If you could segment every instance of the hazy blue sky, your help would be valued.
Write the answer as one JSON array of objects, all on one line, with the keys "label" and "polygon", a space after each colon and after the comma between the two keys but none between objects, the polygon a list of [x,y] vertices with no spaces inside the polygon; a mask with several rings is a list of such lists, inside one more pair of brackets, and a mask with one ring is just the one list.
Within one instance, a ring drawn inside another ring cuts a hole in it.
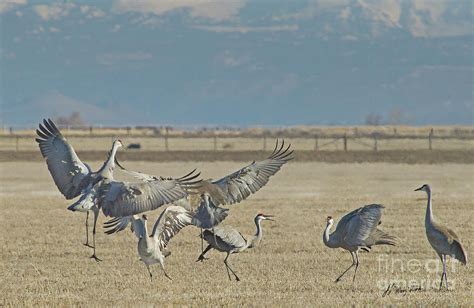
[{"label": "hazy blue sky", "polygon": [[375,112],[387,118],[390,112],[401,111],[403,121],[414,124],[473,124],[473,1],[410,0],[310,0],[212,1],[208,0],[114,1],[62,1],[0,0],[1,36],[0,62],[1,70],[1,125],[34,125],[44,116],[66,115],[78,110],[89,123],[122,124],[292,125],[297,124],[363,124],[368,113]]}]

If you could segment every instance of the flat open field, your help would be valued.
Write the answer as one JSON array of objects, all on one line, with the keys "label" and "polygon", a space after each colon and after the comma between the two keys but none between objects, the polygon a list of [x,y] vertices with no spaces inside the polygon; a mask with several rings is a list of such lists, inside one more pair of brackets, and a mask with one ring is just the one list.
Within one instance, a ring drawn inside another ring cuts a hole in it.
[{"label": "flat open field", "polygon": [[[426,201],[424,193],[412,191],[426,182],[431,184],[434,193],[433,202],[435,216],[456,230],[467,250],[468,258],[473,259],[474,164],[445,164],[431,165],[375,163],[332,164],[313,162],[290,162],[260,192],[232,208],[224,224],[236,227],[244,234],[254,234],[253,217],[260,212],[276,215],[277,222],[263,222],[264,237],[260,246],[229,258],[230,263],[240,276],[241,282],[228,281],[222,254],[210,252],[211,259],[201,263],[194,262],[201,251],[197,228],[186,227],[170,243],[172,255],[166,259],[166,268],[173,281],[166,279],[157,265],[151,267],[155,278],[150,282],[145,266],[138,259],[135,236],[129,230],[109,237],[100,230],[97,237],[98,256],[105,261],[97,263],[89,258],[91,250],[81,244],[85,239],[84,214],[66,211],[67,202],[58,192],[43,162],[1,162],[0,167],[0,203],[2,231],[0,235],[0,305],[137,305],[152,304],[223,305],[262,305],[297,306],[369,304],[424,305],[472,305],[472,295],[474,271],[472,265],[465,267],[456,262],[449,262],[448,274],[451,290],[438,292],[441,266],[426,239],[424,225]],[[400,238],[399,247],[375,246],[371,253],[360,253],[361,264],[354,285],[350,273],[338,285],[333,281],[351,262],[349,252],[326,248],[321,239],[328,214],[337,220],[349,210],[370,203],[381,203],[386,206],[381,229]],[[223,176],[241,167],[243,162],[126,162],[128,168],[164,176],[177,176],[197,167],[205,178]],[[153,224],[161,210],[149,214],[149,219]],[[383,294],[390,282],[396,283],[389,294]],[[93,169],[98,166],[97,162],[92,164]],[[105,220],[101,215],[99,224]]]}]

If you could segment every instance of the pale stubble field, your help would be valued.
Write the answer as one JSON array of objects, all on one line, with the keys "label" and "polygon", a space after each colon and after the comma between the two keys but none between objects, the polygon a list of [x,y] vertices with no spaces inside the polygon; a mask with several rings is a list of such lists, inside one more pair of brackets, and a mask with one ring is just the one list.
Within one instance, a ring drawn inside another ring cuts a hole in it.
[{"label": "pale stubble field", "polygon": [[[264,237],[260,247],[229,257],[230,263],[241,278],[240,282],[228,281],[222,254],[213,251],[205,263],[194,263],[200,251],[199,229],[187,227],[172,240],[170,247],[172,254],[166,261],[166,268],[173,281],[167,280],[157,265],[151,267],[155,278],[150,282],[145,266],[138,260],[135,236],[128,230],[113,236],[104,235],[100,226],[97,238],[97,254],[105,261],[97,263],[89,258],[91,250],[81,244],[85,239],[84,214],[66,211],[67,202],[58,192],[43,162],[0,162],[1,251],[0,256],[0,305],[137,305],[152,304],[221,305],[269,305],[286,306],[292,304],[300,306],[365,304],[472,305],[473,274],[472,265],[464,267],[457,263],[449,264],[448,278],[452,288],[449,292],[436,290],[441,273],[436,272],[437,256],[427,242],[424,229],[425,194],[412,191],[426,182],[432,185],[435,216],[456,230],[467,250],[468,258],[473,257],[473,200],[474,166],[461,164],[413,165],[380,163],[366,164],[337,164],[290,162],[259,192],[240,204],[231,207],[230,214],[224,224],[236,227],[244,234],[254,234],[253,217],[260,212],[276,215],[277,222],[263,222]],[[352,272],[338,284],[333,281],[352,261],[347,251],[326,248],[321,239],[327,216],[332,215],[337,220],[348,211],[369,203],[381,203],[386,206],[381,229],[400,238],[399,247],[375,246],[371,253],[361,253],[361,264],[355,284],[351,282]],[[162,176],[177,176],[197,167],[205,178],[224,176],[244,165],[237,162],[194,162],[179,163],[125,162],[128,168]],[[392,293],[383,295],[388,280],[397,281],[400,288],[392,288]],[[149,214],[149,219],[153,224],[161,210]],[[106,219],[101,215],[99,224]]]}]

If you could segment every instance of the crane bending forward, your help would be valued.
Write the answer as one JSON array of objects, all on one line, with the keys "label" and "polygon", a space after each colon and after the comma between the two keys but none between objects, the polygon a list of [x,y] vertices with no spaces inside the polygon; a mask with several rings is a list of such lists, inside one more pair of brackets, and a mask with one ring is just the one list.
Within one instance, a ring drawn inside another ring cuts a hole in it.
[{"label": "crane bending forward", "polygon": [[337,278],[335,282],[339,282],[344,275],[355,265],[353,280],[354,283],[359,263],[358,253],[359,249],[370,251],[371,247],[375,245],[396,245],[396,238],[388,234],[377,228],[381,221],[382,212],[383,206],[378,204],[371,204],[357,209],[345,215],[339,222],[335,231],[329,235],[330,230],[334,223],[333,217],[327,216],[327,224],[323,234],[323,241],[325,245],[331,248],[342,248],[349,251],[352,257],[352,264]]}]

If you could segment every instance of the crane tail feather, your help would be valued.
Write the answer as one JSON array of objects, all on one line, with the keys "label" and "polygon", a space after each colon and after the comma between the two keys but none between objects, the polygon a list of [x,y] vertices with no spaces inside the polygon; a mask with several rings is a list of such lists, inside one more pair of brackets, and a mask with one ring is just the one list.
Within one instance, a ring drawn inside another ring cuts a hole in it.
[{"label": "crane tail feather", "polygon": [[452,242],[451,247],[452,257],[453,257],[459,261],[464,265],[467,265],[468,261],[467,259],[467,255],[464,249],[464,248],[460,242],[456,240],[453,240],[453,244]]},{"label": "crane tail feather", "polygon": [[374,243],[376,245],[387,245],[396,246],[397,244],[397,238],[384,232],[379,229],[378,228],[376,234],[375,232],[376,237]]}]

